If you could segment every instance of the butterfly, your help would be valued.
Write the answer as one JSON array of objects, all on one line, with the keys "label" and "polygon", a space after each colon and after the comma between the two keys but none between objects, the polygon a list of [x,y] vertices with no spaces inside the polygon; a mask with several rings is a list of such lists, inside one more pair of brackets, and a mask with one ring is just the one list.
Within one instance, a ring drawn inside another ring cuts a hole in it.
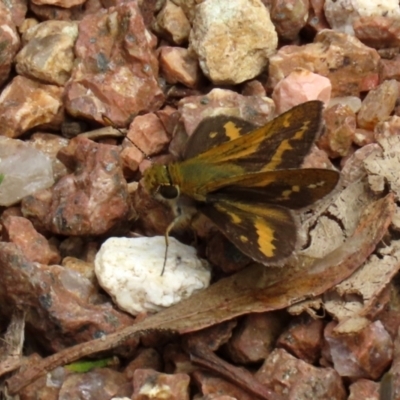
[{"label": "butterfly", "polygon": [[[196,205],[197,210],[206,215],[237,248],[255,261],[268,265],[275,265],[289,256],[294,251],[297,240],[297,225],[293,211],[310,205],[330,193],[335,187],[340,176],[337,171],[326,169],[300,169],[302,162],[321,132],[323,103],[319,101],[310,101],[294,107],[257,129],[253,124],[236,117],[219,115],[203,119],[188,140],[182,161],[174,162],[167,165],[154,164],[144,172],[144,185],[149,193],[169,202],[179,202],[180,197],[189,197]],[[168,235],[176,222],[172,222],[166,233],[166,242],[168,247]]]}]

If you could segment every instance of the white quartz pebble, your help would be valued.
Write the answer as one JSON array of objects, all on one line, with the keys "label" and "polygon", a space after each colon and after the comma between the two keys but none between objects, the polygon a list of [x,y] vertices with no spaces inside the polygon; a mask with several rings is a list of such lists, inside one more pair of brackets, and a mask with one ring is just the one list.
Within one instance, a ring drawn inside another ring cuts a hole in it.
[{"label": "white quartz pebble", "polygon": [[157,312],[164,308],[169,307],[190,296],[195,292],[208,287],[211,275],[207,263],[197,257],[195,248],[180,243],[175,238],[170,237],[166,267],[163,275],[161,275],[164,260],[165,248],[165,239],[162,235],[154,237],[126,238],[110,238],[102,246],[95,258],[95,271],[100,284],[120,308],[133,315],[143,312]]},{"label": "white quartz pebble", "polygon": [[29,144],[19,140],[0,136],[0,174],[4,174],[4,179],[0,185],[0,206],[9,206],[19,202],[22,198],[39,190],[48,188],[52,186],[54,182],[52,166],[51,160],[42,152]]}]

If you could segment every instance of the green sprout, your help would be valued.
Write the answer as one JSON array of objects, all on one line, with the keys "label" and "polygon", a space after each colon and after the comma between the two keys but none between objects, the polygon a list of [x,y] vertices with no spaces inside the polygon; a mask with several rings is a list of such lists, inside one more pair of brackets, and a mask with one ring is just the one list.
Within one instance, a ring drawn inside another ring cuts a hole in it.
[{"label": "green sprout", "polygon": [[69,371],[83,373],[83,372],[87,372],[95,368],[102,368],[115,365],[118,363],[118,358],[117,360],[115,357],[92,361],[79,361],[65,366],[65,368],[69,370]]}]

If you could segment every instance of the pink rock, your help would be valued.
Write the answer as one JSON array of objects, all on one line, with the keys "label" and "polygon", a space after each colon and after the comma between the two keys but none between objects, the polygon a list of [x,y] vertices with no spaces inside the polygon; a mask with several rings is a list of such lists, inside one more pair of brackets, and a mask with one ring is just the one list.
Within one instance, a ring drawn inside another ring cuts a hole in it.
[{"label": "pink rock", "polygon": [[130,172],[134,172],[138,170],[140,164],[145,158],[144,153],[131,143],[126,140],[126,147],[123,148],[120,154],[121,159],[123,164],[124,171],[129,177]]},{"label": "pink rock", "polygon": [[16,57],[16,69],[19,74],[34,78],[47,83],[63,86],[70,77],[75,57],[73,50],[74,44],[78,34],[78,24],[75,22],[59,21],[46,21],[32,27],[24,34],[24,39],[25,45]]},{"label": "pink rock", "polygon": [[398,81],[400,81],[400,55],[398,55],[390,59],[381,59],[379,63],[379,76],[380,82],[382,82],[386,80],[394,79]]},{"label": "pink rock", "polygon": [[275,106],[272,100],[266,97],[254,96],[242,96],[233,91],[221,89],[214,89],[206,95],[186,97],[179,102],[179,110],[181,113],[186,132],[190,136],[201,120],[208,116],[222,114],[235,116],[247,120],[256,125],[263,125],[274,115]]},{"label": "pink rock", "polygon": [[307,363],[292,356],[282,349],[276,349],[271,353],[255,376],[258,381],[271,387],[279,394],[288,400],[297,400],[310,398],[310,392],[314,399],[346,400],[346,393],[341,378],[335,370],[331,368],[317,368]]},{"label": "pink rock", "polygon": [[[27,386],[19,392],[20,400],[32,400],[32,393],[39,398],[49,400],[59,400],[59,395],[60,387],[55,385],[51,387],[48,384],[49,380],[56,379],[58,384],[61,385],[69,373],[66,369],[61,367],[54,370],[48,375],[42,377],[36,380],[31,384]],[[28,366],[34,366],[43,359],[36,353],[34,353],[26,357]]]},{"label": "pink rock", "polygon": [[343,97],[339,97],[331,98],[327,107],[331,107],[334,106],[338,104],[349,107],[354,113],[358,113],[361,107],[362,102],[360,98],[355,96],[341,96]]},{"label": "pink rock", "polygon": [[356,128],[354,135],[353,142],[358,146],[362,147],[364,146],[375,142],[375,138],[374,133],[373,131],[367,130],[360,128]]},{"label": "pink rock", "polygon": [[164,100],[164,96],[157,82],[158,74],[158,64],[154,53],[155,39],[146,29],[140,11],[136,2],[128,2],[112,8],[88,15],[79,24],[79,35],[75,49],[77,60],[71,79],[66,87],[66,107],[71,115],[97,121],[104,124],[103,116],[107,117],[118,126],[124,126],[131,122],[132,116],[142,113],[159,110]]},{"label": "pink rock", "polygon": [[280,336],[277,341],[277,346],[283,348],[300,359],[311,364],[315,363],[319,358],[322,346],[324,322],[322,320],[309,318],[304,319],[296,318],[284,332]]},{"label": "pink rock", "polygon": [[190,360],[190,355],[183,350],[182,346],[177,343],[170,343],[165,346],[162,357],[164,362],[164,371],[168,373],[184,373],[191,374],[196,368]]},{"label": "pink rock", "polygon": [[[0,7],[0,16],[1,14],[5,15],[8,12],[9,16],[10,15],[13,22],[18,28],[20,28],[24,21],[26,17],[26,13],[28,8],[27,6],[27,2],[24,0],[15,0],[11,2],[2,2],[1,6]],[[7,11],[2,7],[4,6],[8,11]]]},{"label": "pink rock", "polygon": [[129,379],[132,379],[136,370],[141,369],[152,369],[158,371],[162,371],[162,360],[160,355],[155,349],[151,348],[143,348],[138,351],[138,354],[131,360],[127,366],[124,371],[125,376]]},{"label": "pink rock", "polygon": [[341,173],[341,178],[344,186],[347,186],[349,183],[354,182],[360,179],[364,176],[365,173],[363,161],[372,153],[381,149],[379,145],[375,143],[365,145],[365,146],[357,150],[350,156],[345,160]]},{"label": "pink rock", "polygon": [[[93,260],[89,262],[83,260],[78,258],[70,257],[65,257],[64,255],[61,265],[66,268],[73,271],[77,272],[85,278],[89,280],[89,281],[94,287],[98,287],[98,282],[95,273],[93,265],[95,264]],[[84,258],[87,259],[87,255],[83,255]],[[98,245],[96,248],[96,253],[98,250]],[[61,253],[61,247],[60,250]]]},{"label": "pink rock", "polygon": [[353,383],[349,386],[350,394],[347,400],[357,400],[361,399],[376,400],[380,400],[379,393],[379,383],[369,380],[364,379],[360,379]]},{"label": "pink rock", "polygon": [[287,40],[295,40],[300,31],[306,24],[309,11],[309,0],[273,0],[271,2],[270,15],[275,27],[280,38]]},{"label": "pink rock", "polygon": [[[395,349],[394,359],[397,360],[398,356],[396,352],[400,350],[400,344],[396,339],[400,325],[400,307],[398,301],[398,296],[397,294],[391,297],[388,303],[382,313],[380,313],[379,318],[385,328],[389,333],[394,341]],[[389,287],[393,293],[393,282],[389,286]],[[396,361],[399,362],[400,360]]]},{"label": "pink rock", "polygon": [[166,149],[170,141],[170,137],[166,132],[163,125],[155,113],[149,113],[142,116],[137,116],[131,124],[127,136],[130,139],[125,139],[123,143],[124,147],[121,156],[125,168],[127,168],[131,171],[136,171],[143,160],[148,156],[156,155]]},{"label": "pink rock", "polygon": [[123,374],[110,368],[99,368],[83,374],[79,373],[70,374],[65,380],[62,385],[59,394],[59,399],[66,399],[70,398],[79,399],[84,397],[99,400],[106,400],[114,398],[123,398],[130,397],[132,392],[132,388],[131,384]]},{"label": "pink rock", "polygon": [[162,109],[157,111],[156,113],[169,137],[173,137],[173,136],[176,132],[176,127],[179,122],[180,118],[180,114],[177,110],[176,108],[167,105]]},{"label": "pink rock", "polygon": [[324,335],[330,349],[330,354],[334,364],[335,369],[341,376],[355,378],[378,379],[392,361],[393,353],[393,343],[391,337],[385,329],[380,321],[375,321],[359,332],[343,335],[335,335],[333,329],[336,324],[332,322],[327,325]]},{"label": "pink rock", "polygon": [[377,87],[379,83],[379,73],[373,73],[362,78],[360,82],[360,91],[363,92],[367,92]]},{"label": "pink rock", "polygon": [[2,128],[2,135],[13,138],[21,136],[25,132],[32,128],[46,124],[55,127],[60,125],[63,117],[63,106],[62,99],[63,89],[53,85],[45,85],[21,76],[16,76],[8,86],[3,91],[0,96],[0,124]]},{"label": "pink rock", "polygon": [[385,118],[376,124],[373,133],[373,140],[378,141],[383,138],[391,136],[396,136],[400,134],[400,116],[395,115]]},{"label": "pink rock", "polygon": [[42,152],[47,155],[47,157],[51,159],[53,172],[54,180],[57,181],[68,173],[68,171],[64,164],[59,160],[57,159],[57,155],[60,150],[68,145],[68,139],[63,138],[58,135],[47,133],[38,133],[33,134],[30,139],[29,143],[34,147]]},{"label": "pink rock", "polygon": [[82,20],[85,15],[92,14],[100,11],[103,7],[100,0],[86,0],[83,4],[68,8],[52,5],[37,5],[31,2],[30,5],[30,11],[42,21],[51,20],[78,21]]},{"label": "pink rock", "polygon": [[146,400],[152,397],[155,398],[161,398],[179,400],[189,400],[189,387],[190,377],[185,374],[178,374],[170,375],[159,373],[150,369],[139,369],[134,372],[133,382],[134,392],[132,396],[132,400]]},{"label": "pink rock", "polygon": [[78,137],[71,140],[69,145],[58,154],[69,167],[76,167],[75,173],[61,178],[52,189],[52,191],[38,192],[34,195],[24,198],[23,205],[23,212],[28,214],[40,224],[53,233],[68,235],[100,235],[126,224],[130,211],[128,196],[127,185],[122,173],[121,163],[118,148],[110,145],[98,144],[82,137]]},{"label": "pink rock", "polygon": [[195,17],[196,11],[196,7],[199,3],[195,0],[191,0],[187,1],[177,1],[176,3],[180,5],[180,6],[184,12],[189,21],[190,21],[192,24]]},{"label": "pink rock", "polygon": [[[155,15],[157,11],[158,11],[160,7],[160,3],[156,0],[149,0],[145,1],[139,2],[139,7],[146,27],[149,28],[154,25],[153,24],[155,21]],[[118,1],[119,0],[103,0],[103,4],[104,8],[108,8],[108,7],[117,5]]]},{"label": "pink rock", "polygon": [[268,87],[273,89],[277,83],[297,68],[303,68],[328,78],[332,86],[332,97],[352,95],[359,96],[360,92],[373,88],[378,82],[378,65],[380,57],[376,50],[363,45],[360,41],[352,36],[330,30],[323,30],[316,35],[313,43],[300,46],[291,45],[280,48],[278,52],[270,57]]},{"label": "pink rock", "polygon": [[302,164],[302,168],[325,168],[332,169],[336,168],[333,165],[326,152],[320,149],[316,146],[313,146],[310,152],[305,158]]},{"label": "pink rock", "polygon": [[252,80],[244,83],[242,87],[242,90],[241,94],[245,96],[258,96],[265,97],[266,95],[266,91],[263,85],[260,81],[256,80]]},{"label": "pink rock", "polygon": [[16,54],[20,46],[20,39],[15,25],[13,21],[11,12],[5,6],[2,1],[0,4],[0,43],[2,43],[1,53],[0,72],[0,87],[7,81]]},{"label": "pink rock", "polygon": [[153,26],[157,32],[158,32],[168,40],[175,44],[180,45],[187,43],[191,27],[189,22],[182,8],[170,0],[166,0],[164,5],[160,12],[157,15],[155,24]]},{"label": "pink rock", "polygon": [[167,82],[171,84],[181,83],[186,86],[192,88],[196,87],[200,79],[200,71],[197,59],[194,55],[185,48],[173,47],[166,47],[161,47],[159,59],[161,71]]},{"label": "pink rock", "polygon": [[[70,21],[72,16],[72,12],[73,8],[69,9],[51,5],[37,5],[32,2],[30,4],[30,10],[34,16],[41,20],[53,20],[51,19],[66,21]],[[81,5],[77,7],[82,7]]]},{"label": "pink rock", "polygon": [[132,142],[147,155],[154,155],[159,153],[166,149],[166,148],[169,143],[170,139],[165,130],[163,125],[155,113],[149,113],[142,116],[137,116],[130,125],[127,135],[131,142]]},{"label": "pink rock", "polygon": [[277,35],[268,11],[261,0],[254,0],[250,2],[246,0],[210,0],[197,5],[190,35],[190,48],[194,50],[198,57],[200,66],[204,74],[215,84],[237,84],[253,78],[261,73],[268,61],[268,57],[275,53],[277,46]]},{"label": "pink rock", "polygon": [[[171,208],[157,200],[146,191],[140,183],[138,189],[132,193],[131,199],[133,208],[140,217],[135,223],[136,228],[146,236],[163,235],[165,234],[167,228],[174,218],[173,212]],[[142,164],[147,164],[147,168],[149,166],[150,162],[145,159]],[[157,158],[152,161],[157,162]]]},{"label": "pink rock", "polygon": [[200,349],[207,348],[208,350],[215,351],[220,348],[223,344],[227,343],[231,336],[233,330],[237,324],[236,320],[225,321],[225,322],[214,325],[200,331],[190,333],[190,334],[185,336],[184,347],[190,350],[192,348],[198,348]]},{"label": "pink rock", "polygon": [[362,42],[371,47],[379,49],[381,48],[400,47],[400,23],[399,16],[388,17],[387,15],[374,15],[372,16],[367,16],[355,18],[353,22],[353,27],[355,35]]},{"label": "pink rock", "polygon": [[328,78],[311,72],[305,69],[296,69],[283,79],[275,86],[272,97],[277,107],[277,113],[279,114],[284,112],[297,105],[310,100],[321,100],[326,104],[329,102],[331,93],[332,86]]},{"label": "pink rock", "polygon": [[20,207],[16,206],[11,206],[9,207],[8,207],[2,212],[1,217],[1,222],[10,216],[15,216],[22,217],[22,213]]},{"label": "pink rock", "polygon": [[[104,302],[104,298],[94,295],[96,291],[92,284],[79,274],[66,268],[56,265],[49,266],[29,261],[24,255],[18,246],[12,243],[0,242],[0,299],[2,306],[2,315],[10,315],[16,307],[21,307],[27,311],[26,325],[28,330],[35,333],[35,338],[40,342],[44,349],[55,352],[77,343],[85,342],[133,324],[132,318],[127,315],[116,310],[110,303]],[[138,342],[136,338],[131,343],[134,349]],[[59,335],[61,330],[64,335]]]},{"label": "pink rock", "polygon": [[84,0],[32,0],[33,3],[40,6],[41,5],[48,5],[59,6],[65,8],[70,8],[74,6],[81,5],[86,1]]},{"label": "pink rock", "polygon": [[337,104],[324,111],[325,125],[326,127],[324,132],[318,141],[318,146],[326,152],[331,158],[335,158],[347,156],[350,153],[356,130],[356,114],[346,105]]},{"label": "pink rock", "polygon": [[200,227],[194,226],[195,231],[199,236],[209,238],[206,240],[207,246],[206,250],[207,258],[211,264],[217,266],[225,273],[228,274],[239,271],[252,262],[250,258],[241,252],[220,232],[215,232],[215,227],[211,224],[207,223],[207,219],[202,219]]},{"label": "pink rock", "polygon": [[361,17],[383,17],[390,20],[399,16],[399,8],[396,0],[387,0],[381,3],[355,0],[326,0],[324,9],[326,17],[332,29],[352,35],[354,35],[354,30],[353,28],[356,20]]},{"label": "pink rock", "polygon": [[54,179],[51,160],[41,151],[36,149],[26,141],[0,136],[0,156],[1,160],[0,167],[0,171],[4,178],[1,183],[0,192],[0,205],[9,206],[20,202],[24,197],[37,192],[37,191],[49,188],[54,185]]},{"label": "pink rock", "polygon": [[399,89],[397,81],[393,80],[385,81],[375,89],[370,91],[369,92],[363,101],[361,108],[357,116],[357,120],[358,126],[364,129],[373,130],[377,123],[386,119],[394,110],[399,93]]},{"label": "pink rock", "polygon": [[271,352],[274,349],[276,340],[282,330],[285,319],[281,313],[277,312],[267,312],[269,313],[251,314],[248,315],[239,323],[227,345],[227,350],[229,351],[230,357],[234,362],[241,364],[259,362],[264,360]]},{"label": "pink rock", "polygon": [[220,395],[222,399],[226,399],[255,400],[254,394],[252,395],[243,390],[239,387],[211,373],[208,373],[200,370],[193,373],[193,378],[196,385],[204,396],[213,400],[218,399]]},{"label": "pink rock", "polygon": [[35,230],[31,222],[25,218],[17,216],[9,216],[3,220],[3,226],[5,230],[6,238],[11,242],[15,244],[20,248],[27,259],[32,262],[38,262],[42,264],[54,264],[59,263],[61,259],[59,253],[54,247],[50,245],[46,238]]},{"label": "pink rock", "polygon": [[[395,335],[396,337],[394,343],[394,356],[393,361],[391,367],[387,373],[382,376],[380,383],[380,391],[386,396],[381,399],[387,398],[394,397],[400,392],[400,341],[399,328]],[[397,319],[398,319],[398,314],[396,315]]]},{"label": "pink rock", "polygon": [[310,7],[308,15],[307,23],[306,28],[311,31],[316,33],[321,31],[324,29],[329,29],[330,27],[325,17],[324,8],[325,0],[310,0]]},{"label": "pink rock", "polygon": [[[209,400],[213,399],[211,400],[238,400],[236,399],[238,398],[227,395],[221,395],[215,394],[217,395],[212,395],[211,399]],[[206,396],[205,400],[208,398]]]}]

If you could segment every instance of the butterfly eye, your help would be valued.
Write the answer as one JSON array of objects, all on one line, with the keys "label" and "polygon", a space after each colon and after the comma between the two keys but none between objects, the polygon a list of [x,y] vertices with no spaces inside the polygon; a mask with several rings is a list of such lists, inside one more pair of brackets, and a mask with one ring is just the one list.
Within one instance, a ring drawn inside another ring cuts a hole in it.
[{"label": "butterfly eye", "polygon": [[158,192],[164,199],[171,200],[175,199],[179,197],[179,190],[177,186],[171,185],[161,185],[159,188]]}]

